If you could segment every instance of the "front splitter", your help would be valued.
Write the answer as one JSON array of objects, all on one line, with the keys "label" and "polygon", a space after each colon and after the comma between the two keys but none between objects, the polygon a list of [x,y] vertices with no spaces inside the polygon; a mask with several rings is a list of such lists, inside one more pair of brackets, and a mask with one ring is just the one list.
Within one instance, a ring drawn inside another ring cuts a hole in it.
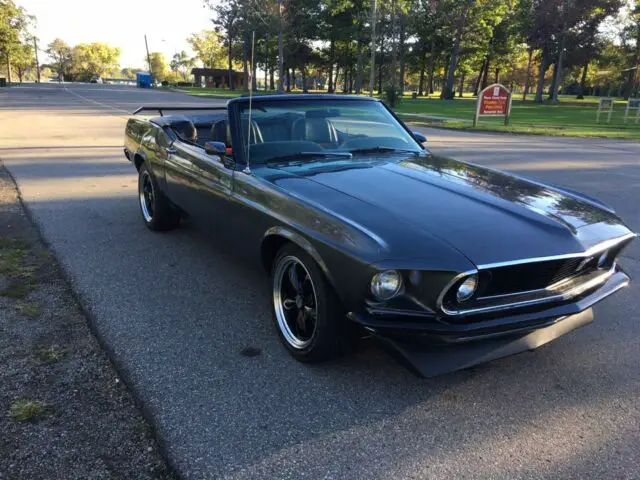
[{"label": "front splitter", "polygon": [[562,318],[552,325],[524,334],[487,338],[480,340],[471,340],[467,342],[444,346],[429,345],[419,342],[409,341],[387,336],[375,335],[376,339],[381,342],[394,357],[417,375],[427,378],[467,368],[493,360],[527,351],[534,350],[554,340],[563,335],[592,322],[593,314],[591,307],[577,314]]}]

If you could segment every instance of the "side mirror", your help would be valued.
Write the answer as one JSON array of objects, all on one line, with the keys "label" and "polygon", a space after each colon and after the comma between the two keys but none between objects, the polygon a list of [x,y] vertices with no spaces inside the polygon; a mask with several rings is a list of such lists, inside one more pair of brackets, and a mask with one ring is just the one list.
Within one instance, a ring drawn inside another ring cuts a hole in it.
[{"label": "side mirror", "polygon": [[423,144],[427,142],[427,137],[420,133],[419,132],[413,131],[412,133],[415,139],[421,144]]},{"label": "side mirror", "polygon": [[225,155],[226,151],[226,147],[225,143],[216,141],[207,141],[204,145],[205,152],[210,155],[217,156],[221,156]]}]

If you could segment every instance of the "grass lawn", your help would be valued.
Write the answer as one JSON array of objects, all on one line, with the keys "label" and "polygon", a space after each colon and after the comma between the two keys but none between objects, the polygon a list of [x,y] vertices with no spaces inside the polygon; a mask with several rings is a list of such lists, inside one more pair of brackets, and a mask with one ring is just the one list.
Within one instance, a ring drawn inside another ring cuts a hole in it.
[{"label": "grass lawn", "polygon": [[[640,124],[635,124],[632,117],[627,125],[623,121],[626,102],[621,99],[616,99],[610,125],[605,123],[606,115],[602,113],[600,124],[596,123],[598,97],[587,97],[583,100],[576,100],[575,96],[560,96],[560,103],[556,105],[545,104],[541,105],[535,104],[530,100],[522,103],[520,94],[514,94],[510,122],[509,126],[504,126],[502,118],[481,117],[478,126],[473,128],[472,123],[476,105],[475,99],[466,93],[465,97],[452,100],[440,100],[437,95],[413,99],[407,94],[395,110],[403,120],[424,125],[456,129],[490,131],[560,136],[585,137],[593,137],[636,140],[640,142]],[[184,92],[195,96],[232,98],[248,92],[240,90],[232,91],[225,89],[194,88],[179,88]],[[260,95],[274,91],[259,91]],[[300,90],[292,93],[302,93]],[[532,95],[527,98],[533,99]]]},{"label": "grass lawn", "polygon": [[[600,124],[596,123],[597,107],[597,98],[591,98],[580,101],[572,97],[564,97],[558,105],[535,104],[530,101],[524,102],[517,100],[513,101],[509,126],[503,126],[503,118],[481,117],[475,130],[498,131],[559,136],[594,137],[640,140],[640,124],[634,124],[631,118],[628,124],[624,124],[624,112],[627,102],[620,100],[615,102],[610,124],[604,123],[606,116],[602,113]],[[415,100],[404,98],[395,111],[405,120],[427,125],[459,129],[473,129],[472,123],[476,105],[475,99],[467,98],[453,100],[425,99],[420,98]]]}]

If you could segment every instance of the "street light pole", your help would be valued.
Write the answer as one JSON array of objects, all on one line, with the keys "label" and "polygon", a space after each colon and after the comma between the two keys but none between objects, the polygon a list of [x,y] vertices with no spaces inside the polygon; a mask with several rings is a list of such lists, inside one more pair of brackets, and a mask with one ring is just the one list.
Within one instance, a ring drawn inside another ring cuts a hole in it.
[{"label": "street light pole", "polygon": [[35,57],[37,76],[37,82],[41,84],[41,74],[38,56],[38,52],[37,39],[34,34],[33,40],[34,44],[34,47]]},{"label": "street light pole", "polygon": [[150,56],[147,39],[146,33],[144,36],[145,41],[145,45],[149,70],[150,76],[151,74],[152,81],[154,80],[153,75],[153,71]]}]

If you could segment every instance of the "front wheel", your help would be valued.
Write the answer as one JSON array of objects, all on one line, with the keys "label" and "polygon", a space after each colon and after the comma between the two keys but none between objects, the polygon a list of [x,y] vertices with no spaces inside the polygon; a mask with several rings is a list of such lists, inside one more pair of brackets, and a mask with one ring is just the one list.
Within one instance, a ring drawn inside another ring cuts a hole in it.
[{"label": "front wheel", "polygon": [[273,264],[271,277],[272,287],[272,303],[274,322],[281,341],[290,353],[297,359],[304,362],[316,362],[326,360],[337,356],[343,352],[348,342],[345,313],[340,301],[314,260],[302,249],[292,244],[286,244],[280,249]]},{"label": "front wheel", "polygon": [[180,214],[170,203],[159,189],[146,163],[143,163],[139,171],[138,194],[140,208],[142,216],[146,226],[150,229],[156,231],[164,231],[173,229],[177,227],[180,221]]}]

